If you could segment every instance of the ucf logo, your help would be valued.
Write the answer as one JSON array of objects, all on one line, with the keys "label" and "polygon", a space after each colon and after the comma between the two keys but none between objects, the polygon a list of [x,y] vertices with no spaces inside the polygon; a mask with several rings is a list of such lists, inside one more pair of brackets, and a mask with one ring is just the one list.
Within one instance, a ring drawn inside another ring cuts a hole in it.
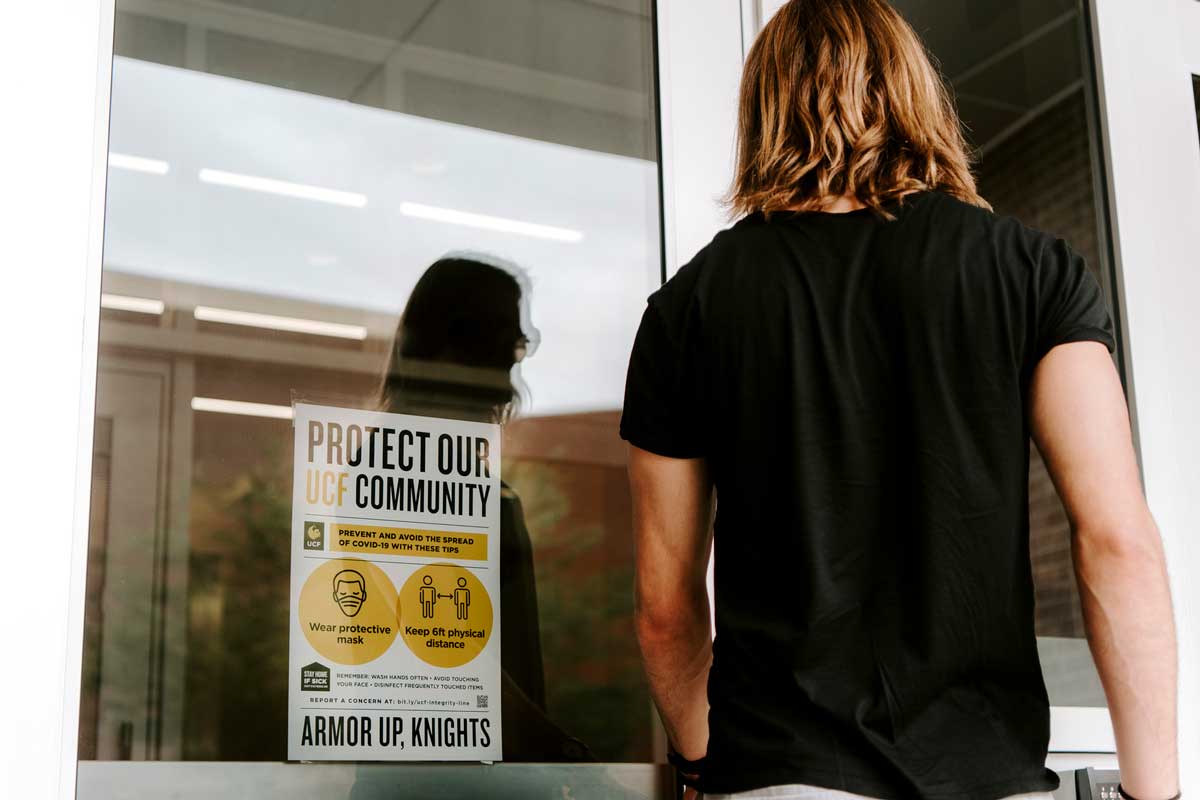
[{"label": "ucf logo", "polygon": [[324,550],[324,523],[308,522],[306,524],[304,536],[304,549],[309,550]]}]

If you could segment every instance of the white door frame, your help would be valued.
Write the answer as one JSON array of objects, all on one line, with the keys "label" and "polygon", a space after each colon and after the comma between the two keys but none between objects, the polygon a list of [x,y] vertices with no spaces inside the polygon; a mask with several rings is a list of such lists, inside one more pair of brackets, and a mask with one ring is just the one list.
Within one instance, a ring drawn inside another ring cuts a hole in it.
[{"label": "white door frame", "polygon": [[113,0],[43,0],[5,5],[0,14],[0,94],[7,124],[0,127],[0,172],[6,179],[0,202],[8,285],[0,295],[0,336],[5,390],[0,393],[0,417],[4,427],[0,482],[6,489],[3,525],[8,552],[0,562],[0,582],[9,601],[0,605],[0,620],[6,643],[0,656],[0,689],[6,722],[0,731],[0,796],[30,798],[74,798],[85,568],[86,562],[112,46]]},{"label": "white door frame", "polygon": [[[1200,369],[1193,322],[1200,293],[1200,152],[1190,75],[1200,71],[1200,4],[1192,0],[1090,0],[1099,82],[1100,115],[1127,353],[1128,377],[1138,434],[1146,494],[1163,535],[1174,598],[1180,650],[1180,754],[1200,753],[1200,655],[1200,545],[1194,533],[1200,516],[1200,495],[1194,483],[1200,472]],[[1183,785],[1194,787],[1200,779],[1200,764],[1183,757]]]},{"label": "white door frame", "polygon": [[740,0],[656,0],[656,19],[659,79],[660,151],[664,252],[667,275],[673,274],[729,222],[721,202],[732,174],[736,105],[742,60],[742,34],[744,19]]}]

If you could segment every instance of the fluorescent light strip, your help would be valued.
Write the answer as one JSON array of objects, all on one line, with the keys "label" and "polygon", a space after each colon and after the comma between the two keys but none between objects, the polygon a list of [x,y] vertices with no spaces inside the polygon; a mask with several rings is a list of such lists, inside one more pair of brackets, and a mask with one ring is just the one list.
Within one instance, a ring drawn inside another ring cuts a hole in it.
[{"label": "fluorescent light strip", "polygon": [[405,216],[494,231],[518,234],[527,236],[571,243],[579,243],[583,238],[583,233],[576,230],[537,224],[522,221],[472,213],[409,202],[402,202],[400,212]]},{"label": "fluorescent light strip", "polygon": [[112,167],[158,175],[165,175],[169,170],[169,163],[164,161],[114,152],[109,152],[108,165]]},{"label": "fluorescent light strip", "polygon": [[264,314],[205,306],[195,306],[194,313],[195,320],[270,329],[362,341],[367,338],[368,330],[363,326]]},{"label": "fluorescent light strip", "polygon": [[193,411],[211,412],[280,419],[293,419],[293,409],[289,406],[277,405],[212,398],[202,397],[193,397],[191,401],[191,407]]},{"label": "fluorescent light strip", "polygon": [[161,315],[165,309],[165,303],[161,300],[112,294],[101,293],[100,304],[102,308],[155,315]]},{"label": "fluorescent light strip", "polygon": [[322,202],[349,207],[361,208],[367,206],[367,197],[362,194],[309,185],[223,171],[203,167],[198,174],[199,180],[206,183]]}]

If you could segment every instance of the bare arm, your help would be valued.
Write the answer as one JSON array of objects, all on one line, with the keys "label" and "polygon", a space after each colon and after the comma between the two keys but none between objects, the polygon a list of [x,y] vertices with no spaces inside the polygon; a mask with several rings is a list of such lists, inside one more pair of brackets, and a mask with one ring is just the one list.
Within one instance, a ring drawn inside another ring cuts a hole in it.
[{"label": "bare arm", "polygon": [[651,692],[674,748],[686,759],[696,760],[706,754],[708,739],[707,681],[712,655],[709,605],[705,581],[711,534],[712,487],[704,459],[668,459],[631,446],[628,455],[636,548],[635,627]]},{"label": "bare arm", "polygon": [[1041,360],[1032,378],[1031,405],[1033,434],[1068,513],[1073,533],[1073,556],[1088,640],[1106,695],[1114,727],[1123,786],[1128,793],[1143,800],[1163,800],[1179,791],[1176,722],[1176,639],[1161,539],[1143,495],[1133,448],[1125,400],[1115,368],[1104,346],[1092,341],[1056,346]]}]

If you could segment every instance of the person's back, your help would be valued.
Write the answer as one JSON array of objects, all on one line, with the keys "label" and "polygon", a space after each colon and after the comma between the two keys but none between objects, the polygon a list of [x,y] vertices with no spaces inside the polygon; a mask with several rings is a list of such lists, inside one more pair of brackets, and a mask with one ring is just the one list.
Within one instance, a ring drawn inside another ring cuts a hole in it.
[{"label": "person's back", "polygon": [[[893,798],[917,788],[923,796],[960,797],[1054,788],[1044,766],[1049,716],[1033,633],[1033,596],[1028,547],[1028,428],[1023,401],[1033,363],[1054,344],[1088,338],[1114,345],[1099,285],[1061,242],[939,193],[927,191],[891,206],[891,222],[871,212],[755,214],[723,233],[652,297],[631,371],[624,435],[641,448],[706,459],[719,497],[715,539],[717,633],[710,682],[709,791],[734,791],[754,781],[821,776],[867,794]],[[648,424],[647,406],[671,410],[673,422]],[[671,386],[654,396],[637,392]]]},{"label": "person's back", "polygon": [[[1045,768],[1050,711],[1034,638],[1027,495],[1030,435],[1037,439],[1073,522],[1085,616],[1132,785],[1154,790],[1174,782],[1174,644],[1156,531],[1140,493],[1119,384],[1106,353],[1116,346],[1099,284],[1065,242],[992,213],[976,192],[953,110],[910,29],[882,0],[792,0],[767,27],[746,61],[733,206],[742,216],[651,297],[631,357],[621,434],[630,442],[638,557],[638,633],[650,683],[673,745],[696,763],[681,762],[705,793],[805,784],[879,797],[992,798],[1053,789],[1058,778]],[[703,573],[715,489],[716,639],[709,640]],[[1115,608],[1113,587],[1146,586],[1141,603]],[[1121,634],[1141,636],[1114,657]],[[1110,441],[1092,442],[1088,424]]]}]

